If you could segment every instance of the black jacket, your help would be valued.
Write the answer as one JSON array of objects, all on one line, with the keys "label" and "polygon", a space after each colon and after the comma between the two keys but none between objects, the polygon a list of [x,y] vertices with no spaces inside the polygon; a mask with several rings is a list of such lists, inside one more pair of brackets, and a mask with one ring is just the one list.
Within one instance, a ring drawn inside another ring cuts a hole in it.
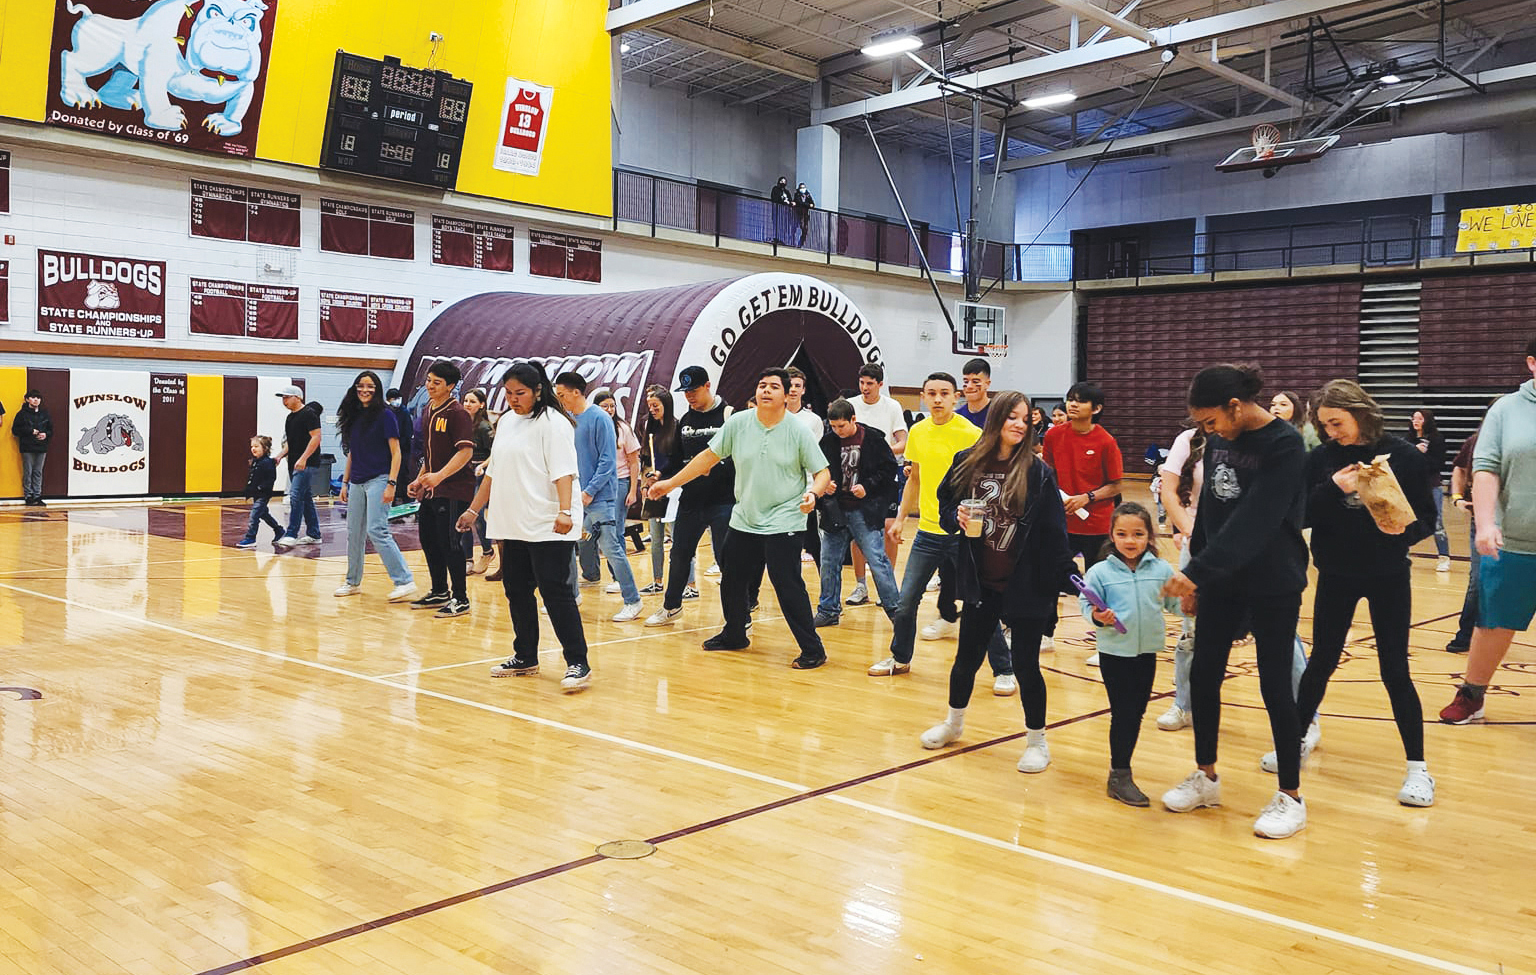
[{"label": "black jacket", "polygon": [[[883,512],[892,502],[895,489],[897,462],[882,433],[859,423],[859,427],[864,433],[857,469],[857,483],[865,487],[866,495],[857,505],[858,510],[880,514],[879,523],[883,526],[884,519]],[[848,486],[841,483],[842,470],[841,451],[842,440],[836,433],[829,430],[818,443],[840,492]],[[835,509],[842,510],[837,495],[818,497],[817,506],[824,516],[836,517]]]},{"label": "black jacket", "polygon": [[775,203],[789,204],[791,201],[791,191],[787,184],[776,182],[770,192],[770,200]]},{"label": "black jacket", "polygon": [[[1359,577],[1402,571],[1408,563],[1408,549],[1434,532],[1436,516],[1432,493],[1424,473],[1424,456],[1411,444],[1390,434],[1377,444],[1341,446],[1331,441],[1314,448],[1308,456],[1306,470],[1307,497],[1306,524],[1312,528],[1311,549],[1320,572]],[[1354,463],[1368,463],[1383,453],[1389,454],[1389,462],[1417,518],[1400,536],[1382,533],[1357,494],[1345,495],[1332,480],[1333,473]]]},{"label": "black jacket", "polygon": [[244,496],[252,500],[262,497],[270,497],[273,492],[276,478],[276,462],[271,456],[263,456],[259,458],[252,458]]},{"label": "black jacket", "polygon": [[[52,440],[53,424],[45,406],[40,406],[36,409],[24,404],[18,411],[13,419],[12,430],[19,442],[19,450],[23,453],[46,453]],[[47,435],[41,441],[33,435],[36,431]]]},{"label": "black jacket", "polygon": [[[1054,610],[1059,593],[1076,593],[1068,578],[1077,570],[1066,529],[1066,516],[1056,478],[1048,465],[1037,460],[1030,467],[1027,506],[1017,522],[1023,541],[1017,551],[1019,557],[1004,597],[1012,612],[1010,617],[1046,617]],[[956,588],[958,597],[968,603],[979,603],[983,595],[977,562],[982,540],[961,536],[958,547]],[[957,453],[937,492],[940,526],[951,535],[960,530],[956,514],[959,502],[968,495],[952,478],[971,448]]]}]

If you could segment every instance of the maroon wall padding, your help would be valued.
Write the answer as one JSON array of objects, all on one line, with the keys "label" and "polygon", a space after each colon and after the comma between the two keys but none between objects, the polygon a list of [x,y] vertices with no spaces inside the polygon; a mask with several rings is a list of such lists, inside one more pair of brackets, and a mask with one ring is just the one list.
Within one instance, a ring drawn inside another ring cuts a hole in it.
[{"label": "maroon wall padding", "polygon": [[149,413],[148,490],[152,495],[171,496],[183,495],[186,491],[186,461],[189,451],[198,448],[187,443],[188,381],[185,374],[152,373]]},{"label": "maroon wall padding", "polygon": [[722,375],[714,390],[730,404],[740,407],[755,393],[758,375],[763,369],[782,366],[791,360],[802,346],[815,372],[814,378],[821,389],[833,392],[855,385],[858,371],[865,363],[863,355],[843,328],[829,327],[828,318],[819,314],[796,310],[783,310],[766,315],[754,323],[732,347]]},{"label": "maroon wall padding", "polygon": [[27,371],[27,389],[36,389],[41,395],[43,408],[49,413],[53,429],[43,473],[43,493],[45,497],[65,497],[68,493],[69,467],[71,460],[70,447],[79,433],[70,429],[70,374],[68,370],[29,367]]},{"label": "maroon wall padding", "polygon": [[[246,483],[250,465],[249,439],[256,434],[258,426],[257,414],[258,380],[254,377],[225,376],[223,384],[223,396],[221,490],[225,492],[242,491]],[[281,444],[273,444],[273,453],[280,449]]]},{"label": "maroon wall padding", "polygon": [[1425,388],[1509,388],[1530,378],[1525,366],[1526,346],[1536,334],[1532,311],[1536,304],[1536,272],[1525,271],[1516,273],[1465,275],[1427,278],[1422,285],[1420,315],[1420,387]]},{"label": "maroon wall padding", "polygon": [[1168,447],[1185,424],[1188,383],[1202,367],[1223,362],[1247,362],[1259,365],[1265,374],[1264,403],[1278,390],[1290,389],[1304,396],[1327,380],[1357,376],[1361,283],[1354,282],[1088,297],[1085,358],[1088,378],[1104,388],[1106,404],[1102,415],[1104,426],[1119,441],[1127,473],[1152,473],[1143,458],[1149,445]]}]

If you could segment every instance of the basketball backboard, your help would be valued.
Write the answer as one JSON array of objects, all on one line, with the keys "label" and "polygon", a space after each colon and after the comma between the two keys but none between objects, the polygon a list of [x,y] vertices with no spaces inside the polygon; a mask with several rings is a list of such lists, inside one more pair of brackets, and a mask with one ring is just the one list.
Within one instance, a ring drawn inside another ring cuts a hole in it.
[{"label": "basketball backboard", "polygon": [[1219,171],[1228,172],[1276,169],[1283,166],[1310,162],[1320,157],[1338,141],[1339,135],[1276,143],[1271,146],[1247,145],[1235,151],[1216,167]]}]

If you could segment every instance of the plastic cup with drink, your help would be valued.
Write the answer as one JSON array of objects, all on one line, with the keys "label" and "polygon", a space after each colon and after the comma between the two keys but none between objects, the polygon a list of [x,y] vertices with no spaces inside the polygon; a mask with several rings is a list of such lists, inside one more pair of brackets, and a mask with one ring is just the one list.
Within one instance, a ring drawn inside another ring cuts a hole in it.
[{"label": "plastic cup with drink", "polygon": [[960,502],[959,507],[967,512],[968,518],[964,531],[966,536],[972,538],[979,538],[983,535],[984,519],[987,505],[984,501],[977,499],[968,499]]}]

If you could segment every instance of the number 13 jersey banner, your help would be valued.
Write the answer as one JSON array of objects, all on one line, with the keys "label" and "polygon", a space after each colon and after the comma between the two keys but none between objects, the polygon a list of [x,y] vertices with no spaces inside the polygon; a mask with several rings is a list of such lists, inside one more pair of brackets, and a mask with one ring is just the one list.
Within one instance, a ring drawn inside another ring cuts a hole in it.
[{"label": "number 13 jersey banner", "polygon": [[278,0],[160,0],[147,6],[142,0],[56,0],[46,122],[122,138],[248,158],[254,156]]},{"label": "number 13 jersey banner", "polygon": [[554,89],[510,77],[507,81],[501,119],[501,134],[496,147],[493,165],[497,169],[528,176],[539,176]]}]

